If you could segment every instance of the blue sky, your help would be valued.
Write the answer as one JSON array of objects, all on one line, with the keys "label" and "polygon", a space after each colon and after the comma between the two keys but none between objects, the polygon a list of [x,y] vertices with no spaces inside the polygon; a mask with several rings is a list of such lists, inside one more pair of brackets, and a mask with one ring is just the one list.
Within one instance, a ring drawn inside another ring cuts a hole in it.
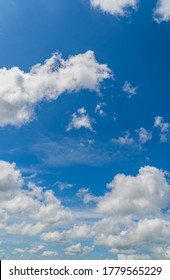
[{"label": "blue sky", "polygon": [[169,0],[138,1],[134,0],[77,0],[73,1],[63,0],[42,0],[32,1],[7,0],[0,3],[0,144],[1,148],[0,163],[0,251],[1,259],[170,259],[170,182],[169,178],[170,138],[169,92],[170,54],[170,5]]}]

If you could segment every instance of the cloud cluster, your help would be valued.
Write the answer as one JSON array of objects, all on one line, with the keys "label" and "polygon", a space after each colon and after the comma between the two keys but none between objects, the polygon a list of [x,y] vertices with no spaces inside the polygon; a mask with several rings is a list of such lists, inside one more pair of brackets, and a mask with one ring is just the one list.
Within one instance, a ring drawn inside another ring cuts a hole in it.
[{"label": "cloud cluster", "polygon": [[53,227],[70,223],[73,217],[70,210],[62,206],[61,202],[54,194],[52,190],[46,190],[42,187],[38,187],[34,184],[30,183],[27,187],[24,188],[24,181],[19,170],[17,170],[14,163],[12,164],[8,162],[0,161],[0,168],[1,172],[0,179],[0,192],[1,196],[0,203],[0,208],[1,222],[0,227],[10,234],[15,234],[28,235],[32,236],[40,233],[46,229]]},{"label": "cloud cluster", "polygon": [[[82,197],[86,205],[93,215],[91,218],[87,218],[87,208],[85,208],[84,218],[80,217],[75,220],[75,225],[72,219],[73,214],[70,210],[64,207],[56,197],[53,192],[37,186],[33,183],[29,183],[28,187],[23,189],[24,183],[20,171],[16,169],[15,164],[1,161],[0,165],[3,175],[0,179],[0,191],[3,189],[3,185],[13,184],[13,188],[7,187],[7,188],[8,196],[4,195],[0,202],[0,215],[5,218],[1,219],[0,228],[4,230],[9,234],[26,235],[30,236],[39,235],[39,243],[29,248],[14,248],[12,255],[34,254],[44,257],[52,257],[57,256],[57,252],[49,250],[48,244],[53,243],[57,245],[63,245],[63,254],[71,256],[85,256],[93,250],[95,250],[95,246],[107,246],[110,253],[116,255],[118,259],[138,259],[161,258],[168,259],[170,254],[170,223],[168,210],[170,205],[170,186],[166,178],[166,173],[154,167],[148,166],[140,168],[139,173],[135,176],[121,174],[117,174],[107,186],[108,190],[102,196],[95,196],[90,193],[89,189],[82,189],[78,192]],[[88,206],[90,201],[93,201],[93,206]],[[143,253],[145,248],[147,248],[148,254]],[[86,240],[87,246],[81,245]]]},{"label": "cloud cluster", "polygon": [[169,140],[170,124],[168,122],[164,122],[164,121],[163,117],[159,116],[155,117],[154,127],[160,129],[160,142],[163,143],[167,142]]},{"label": "cloud cluster", "polygon": [[99,64],[96,60],[93,51],[88,51],[84,53],[70,57],[65,61],[59,53],[54,54],[42,64],[37,64],[31,68],[30,72],[26,73],[17,67],[14,67],[10,69],[4,68],[0,68],[0,82],[1,86],[0,91],[0,125],[1,127],[9,124],[19,126],[32,120],[34,113],[34,109],[37,103],[43,100],[47,100],[48,101],[57,99],[62,93],[66,93],[76,92],[82,89],[87,89],[93,91],[98,91],[101,83],[103,80],[111,77],[111,72],[106,64]]},{"label": "cloud cluster", "polygon": [[129,215],[135,213],[135,215],[142,215],[155,214],[159,213],[161,208],[166,208],[170,201],[170,189],[169,185],[165,179],[165,175],[162,171],[150,166],[146,166],[139,169],[139,174],[136,176],[128,176],[121,174],[116,175],[114,179],[108,186],[111,190],[111,192],[106,193],[104,197],[99,202],[97,206],[98,211],[102,213],[108,214]]},{"label": "cloud cluster", "polygon": [[134,9],[138,8],[137,7],[138,0],[103,0],[90,0],[91,4],[92,7],[99,8],[104,12],[111,13],[109,14],[123,16],[128,13],[129,8]]},{"label": "cloud cluster", "polygon": [[170,19],[170,1],[168,0],[158,0],[156,7],[154,10],[154,19],[159,23],[161,23],[163,21],[169,21]]},{"label": "cloud cluster", "polygon": [[139,139],[139,143],[143,144],[147,142],[152,139],[152,132],[145,129],[145,128],[142,127],[137,130],[136,131],[138,134]]},{"label": "cloud cluster", "polygon": [[78,109],[76,113],[73,113],[72,118],[72,119],[69,124],[66,130],[69,131],[73,129],[79,130],[77,129],[83,128],[88,129],[92,131],[93,130],[92,125],[92,121],[88,114],[87,113],[84,107],[79,109]]},{"label": "cloud cluster", "polygon": [[126,81],[125,82],[122,88],[122,90],[126,93],[127,93],[128,98],[130,98],[138,93],[137,92],[138,87],[133,87],[130,82]]},{"label": "cloud cluster", "polygon": [[65,250],[64,251],[66,255],[78,256],[82,256],[86,255],[91,251],[94,249],[91,247],[86,246],[82,246],[81,243],[77,243],[77,244],[69,246],[70,247],[65,248]]}]

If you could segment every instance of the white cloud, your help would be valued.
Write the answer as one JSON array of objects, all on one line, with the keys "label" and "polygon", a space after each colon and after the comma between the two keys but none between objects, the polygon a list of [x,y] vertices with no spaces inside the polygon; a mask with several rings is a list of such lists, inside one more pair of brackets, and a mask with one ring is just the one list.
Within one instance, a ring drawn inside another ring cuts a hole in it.
[{"label": "white cloud", "polygon": [[27,250],[27,248],[15,248],[12,252],[12,254],[22,254],[26,252]]},{"label": "white cloud", "polygon": [[141,128],[135,131],[138,133],[139,139],[139,143],[143,144],[152,139],[152,132],[151,131],[147,131],[145,128]]},{"label": "white cloud", "polygon": [[79,198],[81,198],[85,204],[87,204],[92,201],[94,201],[94,202],[98,200],[98,197],[95,196],[91,194],[88,188],[82,188],[78,190],[76,194]]},{"label": "white cloud", "polygon": [[90,0],[92,7],[99,8],[104,12],[111,13],[109,14],[123,16],[127,14],[129,10],[129,8],[133,9],[137,9],[137,6],[138,0]]},{"label": "white cloud", "polygon": [[160,142],[163,143],[167,142],[169,140],[170,124],[170,123],[164,122],[164,121],[163,117],[159,116],[158,116],[156,117],[155,118],[154,127],[157,128],[159,128],[161,133],[160,134]]},{"label": "white cloud", "polygon": [[11,197],[14,194],[23,186],[23,180],[20,171],[16,169],[16,167],[15,163],[10,164],[12,163],[6,162],[1,160],[0,163],[0,201],[3,199]]},{"label": "white cloud", "polygon": [[76,185],[74,184],[63,182],[58,181],[54,184],[58,186],[61,191],[63,191],[65,189],[69,189],[74,187]]},{"label": "white cloud", "polygon": [[82,247],[81,243],[76,243],[78,244],[72,245],[71,246],[64,249],[65,254],[67,255],[78,256],[82,256],[86,255],[93,250],[93,247],[83,246]]},{"label": "white cloud", "polygon": [[117,144],[122,145],[130,146],[134,144],[135,142],[133,138],[131,136],[130,138],[130,133],[128,132],[127,131],[124,137],[119,137],[116,139],[117,138],[112,138],[112,142]]},{"label": "white cloud", "polygon": [[27,189],[24,185],[22,176],[19,170],[17,170],[14,163],[11,164],[7,162],[1,161],[0,164],[0,168],[1,172],[0,177],[0,193],[1,195],[0,206],[1,228],[5,230],[8,234],[15,234],[28,235],[32,236],[40,233],[46,229],[69,223],[73,218],[71,211],[63,206],[62,206],[61,202],[54,194],[52,190],[47,190],[43,187],[37,187],[34,183],[29,183]]},{"label": "white cloud", "polygon": [[58,255],[58,253],[54,251],[46,250],[43,252],[42,252],[41,256],[48,257],[53,257]]},{"label": "white cloud", "polygon": [[37,246],[33,246],[30,250],[29,248],[28,253],[33,254],[35,254],[43,249],[45,247],[42,245],[35,245]]},{"label": "white cloud", "polygon": [[99,114],[102,118],[103,117],[105,116],[105,113],[103,109],[106,105],[107,104],[103,102],[99,102],[99,104],[98,102],[95,109],[95,113]]},{"label": "white cloud", "polygon": [[169,21],[170,19],[170,1],[168,0],[158,0],[157,3],[156,8],[154,10],[154,19],[159,23],[161,23],[163,21]]},{"label": "white cloud", "polygon": [[94,91],[98,91],[101,83],[103,80],[112,77],[111,72],[106,64],[99,64],[96,60],[93,51],[87,51],[86,53],[73,56],[65,60],[57,53],[53,55],[42,64],[37,64],[31,68],[30,72],[26,73],[17,67],[14,67],[10,69],[4,68],[0,68],[0,82],[1,86],[0,91],[0,126],[4,126],[9,124],[19,126],[33,119],[34,112],[34,108],[37,103],[43,100],[56,100],[62,93],[69,92],[76,92],[82,89],[86,89]]},{"label": "white cloud", "polygon": [[42,240],[46,242],[58,243],[60,244],[67,241],[65,239],[63,233],[62,233],[58,231],[54,231],[56,232],[52,232],[42,233],[41,237],[41,241]]},{"label": "white cloud", "polygon": [[111,190],[111,192],[108,192],[102,197],[100,199],[97,206],[97,210],[102,213],[116,215],[146,215],[155,215],[160,213],[161,208],[166,208],[170,201],[170,187],[165,178],[165,173],[162,171],[156,168],[148,166],[139,169],[139,174],[136,176],[127,176],[123,174],[119,174],[115,176],[113,180],[108,186]]},{"label": "white cloud", "polygon": [[138,93],[137,92],[138,87],[133,87],[130,82],[126,81],[125,82],[122,88],[122,89],[126,94],[127,92],[128,98],[130,98]]},{"label": "white cloud", "polygon": [[79,108],[81,109],[78,109],[76,113],[73,113],[71,122],[69,124],[66,130],[69,131],[73,129],[76,129],[77,130],[83,127],[83,128],[88,129],[92,131],[93,130],[92,125],[92,121],[84,108]]}]

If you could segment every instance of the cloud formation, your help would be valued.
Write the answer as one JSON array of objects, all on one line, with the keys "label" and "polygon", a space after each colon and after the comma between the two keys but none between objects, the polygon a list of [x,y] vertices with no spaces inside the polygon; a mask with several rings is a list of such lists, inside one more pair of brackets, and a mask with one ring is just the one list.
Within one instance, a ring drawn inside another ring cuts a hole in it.
[{"label": "cloud formation", "polygon": [[109,13],[113,15],[123,16],[127,14],[130,8],[135,10],[137,7],[138,0],[103,0],[90,0],[91,6],[95,8],[99,8],[104,12]]},{"label": "cloud formation", "polygon": [[66,130],[69,131],[73,129],[79,130],[77,129],[83,128],[88,129],[92,131],[93,130],[92,125],[92,121],[86,111],[84,107],[79,109],[78,109],[76,113],[73,113],[72,118],[72,119],[69,124]]},{"label": "cloud formation", "polygon": [[40,233],[46,229],[52,227],[67,224],[72,220],[73,216],[70,210],[61,205],[61,201],[55,196],[53,191],[49,190],[46,190],[42,187],[38,187],[34,184],[28,184],[28,186],[24,186],[24,181],[20,172],[16,167],[14,163],[13,164],[4,161],[0,161],[0,168],[1,172],[0,179],[0,192],[1,196],[0,203],[0,211],[1,221],[0,228],[5,230],[8,234],[15,234],[28,235],[32,236]]},{"label": "cloud formation", "polygon": [[162,21],[166,21],[166,22],[170,20],[170,1],[168,0],[158,0],[157,3],[156,8],[154,10],[154,19],[155,19],[157,23],[161,23]]},{"label": "cloud formation", "polygon": [[164,122],[164,118],[160,116],[156,116],[158,117],[155,117],[154,127],[160,129],[160,142],[163,143],[167,142],[169,140],[170,124],[170,123],[166,122]]},{"label": "cloud formation", "polygon": [[126,81],[125,82],[122,88],[122,90],[126,93],[127,93],[128,98],[130,98],[138,93],[137,92],[138,87],[133,87],[130,82]]},{"label": "cloud formation", "polygon": [[82,89],[87,89],[93,91],[98,91],[101,83],[103,80],[111,77],[111,71],[106,64],[100,64],[96,61],[95,56],[93,51],[88,51],[84,53],[70,57],[65,61],[59,53],[54,54],[42,64],[37,64],[31,68],[30,72],[26,73],[17,67],[12,67],[11,69],[3,68],[0,69],[0,82],[1,86],[0,91],[0,126],[11,125],[19,126],[32,120],[34,113],[34,109],[37,103],[43,100],[47,100],[48,101],[57,99],[62,94],[67,92],[68,93],[76,92]]},{"label": "cloud formation", "polygon": [[[161,259],[168,259],[170,255],[170,226],[169,215],[170,195],[170,186],[166,178],[166,173],[154,167],[146,166],[139,169],[139,173],[135,176],[121,174],[117,174],[107,186],[108,190],[103,195],[97,196],[92,195],[89,190],[85,189],[78,192],[87,195],[85,203],[93,201],[93,206],[88,206],[88,210],[93,212],[94,218],[87,219],[87,207],[84,211],[84,219],[80,217],[73,221],[71,210],[64,207],[54,193],[42,187],[39,187],[30,182],[28,188],[24,188],[24,182],[21,174],[14,164],[2,161],[3,172],[2,180],[0,177],[0,191],[3,184],[10,184],[8,176],[15,182],[19,182],[14,193],[10,188],[7,188],[8,192],[14,195],[3,196],[0,202],[1,215],[7,215],[6,219],[1,219],[0,228],[9,234],[25,235],[30,236],[38,235],[39,239],[38,244],[33,244],[29,249],[28,246],[20,248],[16,247],[11,253],[13,255],[21,255],[28,254],[40,255],[45,258],[58,256],[57,252],[49,249],[48,244],[53,243],[57,246],[62,245],[63,250],[63,254],[71,256],[84,256],[95,250],[95,246],[105,246],[111,254],[116,254],[118,259],[148,259],[152,258]],[[142,253],[144,248],[148,250],[147,254]],[[85,240],[88,246],[82,245]]]}]

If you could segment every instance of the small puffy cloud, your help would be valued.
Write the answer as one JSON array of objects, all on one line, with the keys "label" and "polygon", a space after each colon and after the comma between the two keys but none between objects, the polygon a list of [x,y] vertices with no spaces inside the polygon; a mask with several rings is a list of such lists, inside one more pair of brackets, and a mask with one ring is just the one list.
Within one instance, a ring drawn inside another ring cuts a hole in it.
[{"label": "small puffy cloud", "polygon": [[57,185],[60,190],[63,191],[65,189],[69,189],[74,187],[76,185],[74,184],[63,182],[58,181],[54,184]]},{"label": "small puffy cloud", "polygon": [[95,109],[95,113],[99,114],[102,118],[103,117],[105,116],[105,113],[103,109],[106,105],[107,104],[103,102],[99,102],[99,104],[98,102]]},{"label": "small puffy cloud", "polygon": [[170,123],[166,122],[165,123],[163,117],[159,116],[158,116],[156,117],[155,118],[154,127],[160,129],[160,142],[163,143],[167,142],[169,138],[170,127]]},{"label": "small puffy cloud", "polygon": [[123,16],[127,14],[130,8],[135,10],[137,7],[138,0],[90,0],[91,4],[91,6],[95,8],[99,8],[104,12],[109,13],[113,15]]},{"label": "small puffy cloud", "polygon": [[113,180],[108,186],[112,191],[106,193],[102,198],[101,196],[97,206],[97,210],[101,213],[105,214],[120,215],[133,215],[133,214],[141,216],[146,215],[156,215],[160,213],[161,209],[168,207],[170,200],[170,186],[165,178],[165,173],[161,170],[150,166],[146,166],[139,169],[139,174],[136,176],[127,176],[123,174],[119,174],[115,176]]},{"label": "small puffy cloud", "polygon": [[91,227],[89,225],[85,224],[81,224],[79,225],[73,225],[75,226],[71,229],[65,232],[67,233],[65,233],[69,238],[74,239],[84,239],[88,238],[91,234]]},{"label": "small puffy cloud", "polygon": [[79,130],[77,129],[83,128],[88,129],[92,131],[93,130],[92,125],[92,121],[88,114],[87,113],[85,109],[86,108],[82,108],[78,109],[76,113],[73,113],[71,122],[69,124],[66,130],[69,131],[73,129]]},{"label": "small puffy cloud", "polygon": [[87,204],[92,201],[95,201],[93,202],[97,201],[98,197],[95,196],[91,194],[89,188],[82,188],[78,190],[76,194],[78,197],[82,199],[85,204]]},{"label": "small puffy cloud", "polygon": [[58,253],[54,251],[46,250],[42,252],[41,256],[46,257],[53,257],[58,255]]},{"label": "small puffy cloud", "polygon": [[156,8],[154,10],[154,15],[153,13],[154,18],[157,23],[161,23],[162,21],[166,21],[166,22],[170,20],[170,1],[168,0],[158,0],[157,3]]},{"label": "small puffy cloud", "polygon": [[34,113],[34,109],[37,103],[43,100],[55,100],[62,94],[66,92],[70,93],[78,91],[82,89],[87,89],[93,91],[99,91],[99,88],[102,81],[112,76],[111,71],[106,64],[99,64],[96,60],[93,51],[89,51],[78,55],[72,56],[66,60],[63,59],[61,55],[57,53],[52,55],[51,58],[47,59],[44,63],[33,66],[30,71],[26,73],[17,67],[14,67],[10,69],[4,68],[0,68],[0,82],[1,86],[0,91],[0,126],[11,125],[19,126],[32,120]]},{"label": "small puffy cloud", "polygon": [[28,253],[33,254],[35,254],[43,249],[45,247],[42,245],[35,245],[37,246],[33,246],[30,250],[29,248]]},{"label": "small puffy cloud", "polygon": [[78,244],[72,245],[64,249],[64,253],[67,255],[78,256],[82,256],[86,255],[93,250],[93,247],[83,246],[82,247],[81,243],[76,243]]},{"label": "small puffy cloud", "polygon": [[122,90],[126,93],[127,93],[128,98],[130,98],[138,93],[137,92],[138,87],[133,87],[130,82],[126,81],[125,82],[122,88]]},{"label": "small puffy cloud", "polygon": [[132,145],[135,143],[134,139],[131,137],[130,136],[129,130],[128,133],[127,131],[124,137],[112,138],[112,142],[119,145],[131,146]]},{"label": "small puffy cloud", "polygon": [[27,250],[27,248],[15,248],[12,253],[13,254],[22,254],[26,252]]},{"label": "small puffy cloud", "polygon": [[135,131],[138,133],[139,140],[139,143],[143,144],[152,139],[152,132],[151,131],[147,131],[145,128],[141,128]]}]

